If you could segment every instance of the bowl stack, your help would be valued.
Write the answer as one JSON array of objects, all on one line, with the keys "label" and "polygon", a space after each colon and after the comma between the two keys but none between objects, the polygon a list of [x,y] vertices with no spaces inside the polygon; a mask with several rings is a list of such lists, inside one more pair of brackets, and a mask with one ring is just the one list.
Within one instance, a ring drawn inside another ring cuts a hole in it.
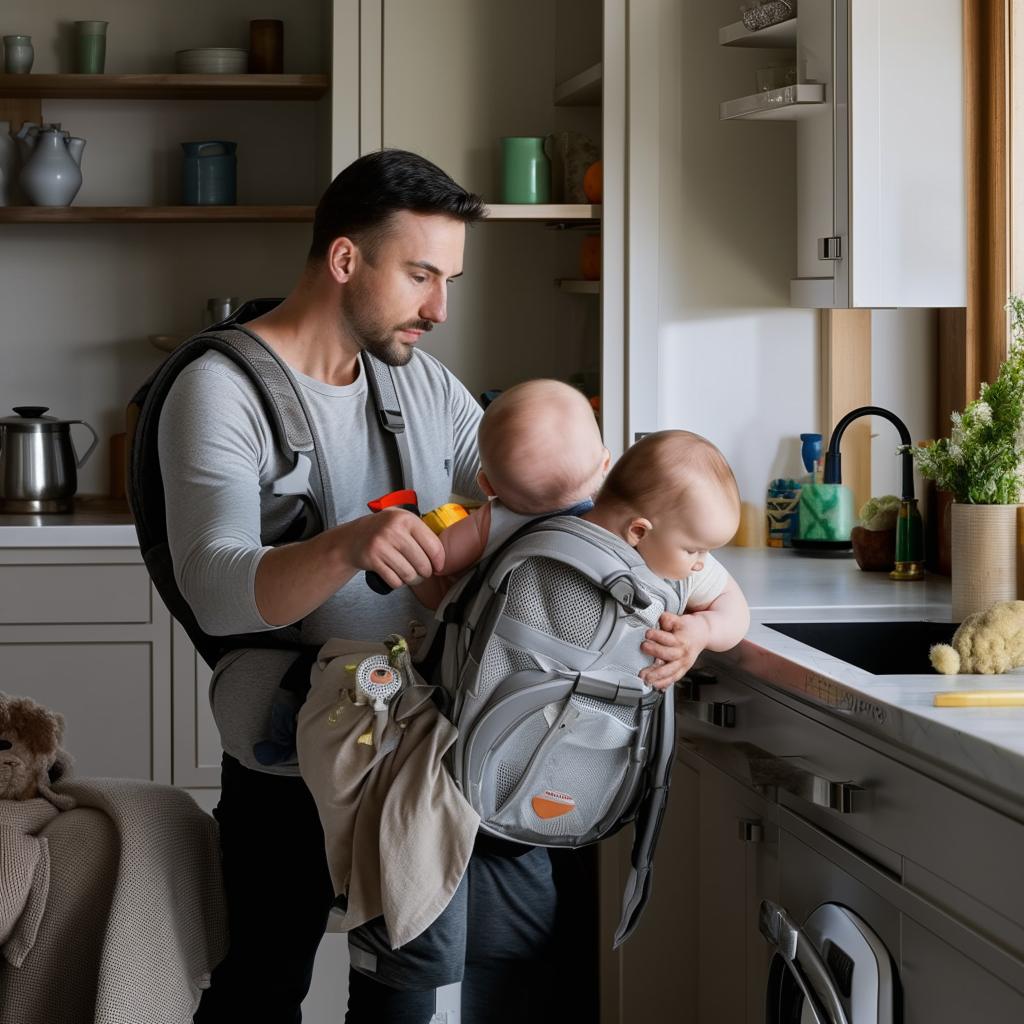
[{"label": "bowl stack", "polygon": [[246,74],[248,62],[248,51],[243,49],[220,47],[201,48],[177,51],[175,55],[175,65],[177,73],[186,74]]}]

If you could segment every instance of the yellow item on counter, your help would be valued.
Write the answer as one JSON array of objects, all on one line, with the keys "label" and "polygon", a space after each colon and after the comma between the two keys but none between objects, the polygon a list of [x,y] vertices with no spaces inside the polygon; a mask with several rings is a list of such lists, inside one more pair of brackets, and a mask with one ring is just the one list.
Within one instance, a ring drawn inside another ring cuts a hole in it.
[{"label": "yellow item on counter", "polygon": [[449,527],[468,516],[468,512],[462,505],[455,503],[446,503],[422,515],[422,520],[435,534],[439,534]]},{"label": "yellow item on counter", "polygon": [[956,691],[939,693],[935,694],[933,704],[938,707],[1024,707],[1024,690],[976,690],[974,691]]}]

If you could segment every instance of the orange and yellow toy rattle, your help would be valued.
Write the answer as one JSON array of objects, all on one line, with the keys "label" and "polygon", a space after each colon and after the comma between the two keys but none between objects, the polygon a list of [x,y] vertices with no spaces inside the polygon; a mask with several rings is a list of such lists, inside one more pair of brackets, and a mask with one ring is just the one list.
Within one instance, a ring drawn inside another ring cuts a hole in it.
[{"label": "orange and yellow toy rattle", "polygon": [[[425,524],[437,535],[460,520],[467,517],[468,513],[462,505],[455,503],[446,503],[425,513],[420,514],[416,492],[410,488],[392,492],[367,503],[370,510],[375,513],[390,508],[400,508],[418,515]],[[383,595],[390,593],[393,589],[373,570],[366,572],[367,583],[374,592]]]}]

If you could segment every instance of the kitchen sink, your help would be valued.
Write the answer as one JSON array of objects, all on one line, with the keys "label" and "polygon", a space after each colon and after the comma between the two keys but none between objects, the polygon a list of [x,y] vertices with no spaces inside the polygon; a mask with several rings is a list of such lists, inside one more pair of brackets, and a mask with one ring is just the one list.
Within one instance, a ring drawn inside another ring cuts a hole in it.
[{"label": "kitchen sink", "polygon": [[885,675],[921,674],[933,672],[928,656],[931,645],[950,641],[959,624],[928,621],[873,621],[868,622],[787,623],[764,623],[769,628],[872,674]]}]

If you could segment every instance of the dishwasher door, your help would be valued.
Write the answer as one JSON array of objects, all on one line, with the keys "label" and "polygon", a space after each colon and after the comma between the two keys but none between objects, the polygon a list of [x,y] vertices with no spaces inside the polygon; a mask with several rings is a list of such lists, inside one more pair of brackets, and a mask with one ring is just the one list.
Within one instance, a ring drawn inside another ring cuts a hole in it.
[{"label": "dishwasher door", "polygon": [[766,1024],[901,1024],[900,995],[896,961],[889,951],[899,951],[899,910],[850,874],[826,854],[828,839],[816,849],[800,840],[792,831],[779,827],[781,874],[778,901],[762,900],[759,930],[774,953],[765,994]]}]

